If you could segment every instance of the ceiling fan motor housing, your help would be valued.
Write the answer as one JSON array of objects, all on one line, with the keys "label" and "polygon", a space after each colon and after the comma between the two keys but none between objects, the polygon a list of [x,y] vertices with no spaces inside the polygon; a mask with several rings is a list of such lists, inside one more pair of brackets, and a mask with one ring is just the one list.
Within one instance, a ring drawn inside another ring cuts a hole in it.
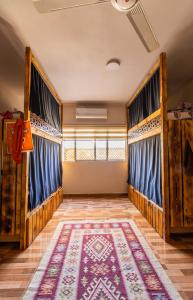
[{"label": "ceiling fan motor housing", "polygon": [[116,9],[122,12],[127,12],[133,8],[134,8],[134,7],[137,3],[138,2],[140,1],[138,0],[111,0],[111,2],[115,9]]}]

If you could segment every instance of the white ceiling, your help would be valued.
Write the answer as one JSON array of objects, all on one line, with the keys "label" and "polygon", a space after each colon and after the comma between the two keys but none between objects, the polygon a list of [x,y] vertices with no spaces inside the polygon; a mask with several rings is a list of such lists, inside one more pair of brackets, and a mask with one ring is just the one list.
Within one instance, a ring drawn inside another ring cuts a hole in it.
[{"label": "white ceiling", "polygon": [[[169,76],[171,89],[191,78],[193,71],[193,0],[141,0],[161,45],[161,48],[152,53],[147,53],[125,15],[115,10],[110,3],[93,6],[62,11],[44,15],[37,12],[30,0],[0,0],[0,81],[0,100],[5,99],[8,92],[13,95],[15,100],[21,101],[23,90],[23,77],[24,47],[28,45],[40,61],[63,101],[67,102],[74,101],[108,101],[127,102],[130,97],[161,51],[167,51],[168,57]],[[121,59],[121,68],[116,72],[110,72],[105,69],[105,65],[108,60],[115,57]]]}]

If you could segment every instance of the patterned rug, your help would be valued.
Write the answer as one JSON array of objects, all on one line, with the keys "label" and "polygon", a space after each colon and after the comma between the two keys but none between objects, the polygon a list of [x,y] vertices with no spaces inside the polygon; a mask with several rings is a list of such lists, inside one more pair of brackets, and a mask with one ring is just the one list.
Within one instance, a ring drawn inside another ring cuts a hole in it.
[{"label": "patterned rug", "polygon": [[137,300],[145,300],[149,299],[158,300],[177,300],[181,298],[145,240],[133,221],[129,220],[123,220],[101,221],[76,222],[63,222],[58,225],[49,247],[44,256],[33,278],[23,299],[28,300],[32,299],[39,300],[49,300],[53,299],[60,300],[124,300],[128,299]]}]

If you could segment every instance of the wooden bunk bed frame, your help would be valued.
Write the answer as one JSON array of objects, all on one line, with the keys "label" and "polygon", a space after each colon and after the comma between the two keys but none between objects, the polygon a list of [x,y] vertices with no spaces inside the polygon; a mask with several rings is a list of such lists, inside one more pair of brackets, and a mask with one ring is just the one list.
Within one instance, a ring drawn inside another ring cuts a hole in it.
[{"label": "wooden bunk bed frame", "polygon": [[[57,208],[63,199],[63,190],[61,186],[56,192],[51,195],[39,206],[32,211],[28,213],[28,173],[29,157],[29,153],[24,153],[23,157],[22,168],[22,186],[21,213],[21,224],[20,247],[22,250],[29,246],[34,239],[45,226],[47,222],[51,219],[53,213]],[[39,73],[53,96],[60,106],[61,125],[62,124],[63,110],[62,104],[61,100],[52,84],[45,73],[39,62],[35,57],[28,46],[26,49],[25,74],[25,83],[24,106],[24,120],[30,120],[30,112],[29,108],[30,100],[31,69],[32,63]],[[32,133],[56,143],[62,144],[62,138],[57,138],[39,129],[32,126]],[[62,153],[60,153],[60,154],[62,158]]]},{"label": "wooden bunk bed frame", "polygon": [[[63,190],[61,186],[40,205],[31,211],[28,211],[28,194],[29,152],[24,152],[22,156],[22,162],[20,165],[16,165],[11,156],[7,154],[6,133],[6,126],[11,122],[17,121],[12,119],[0,122],[0,136],[1,144],[0,151],[1,159],[3,166],[1,166],[3,172],[6,176],[2,180],[2,189],[4,193],[1,205],[3,210],[1,214],[0,242],[18,242],[20,245],[20,249],[26,249],[44,227],[51,217],[53,213],[57,208],[63,199]],[[31,73],[31,65],[33,64],[54,98],[58,103],[60,107],[61,124],[62,124],[63,112],[62,102],[40,64],[33,54],[30,48],[27,46],[25,57],[25,76],[24,99],[24,120],[30,121],[30,109],[29,111],[30,99]],[[62,145],[62,139],[40,129],[33,124],[31,124],[32,133],[58,144]],[[9,190],[9,197],[5,189]],[[62,158],[62,151],[61,149],[60,157]]]},{"label": "wooden bunk bed frame", "polygon": [[[160,134],[161,140],[161,164],[162,186],[162,207],[159,206],[138,191],[132,186],[128,184],[128,196],[129,198],[158,233],[162,237],[168,242],[174,234],[193,233],[193,120],[168,120],[167,113],[167,85],[166,62],[166,54],[162,53],[147,75],[142,82],[137,90],[131,98],[127,105],[127,110],[157,70],[160,69],[160,108],[154,112],[135,126],[128,130],[128,145],[150,137],[155,136]],[[149,131],[145,131],[140,136],[129,139],[129,136],[137,130],[141,129],[146,125],[151,127],[151,122],[158,117],[160,118],[159,126],[152,127]],[[187,143],[192,152],[191,161],[191,165],[187,167],[183,165],[186,158],[185,150],[186,152]]]},{"label": "wooden bunk bed frame", "polygon": [[168,139],[167,137],[168,133],[167,122],[167,100],[166,71],[166,54],[162,53],[159,58],[153,66],[138,88],[129,101],[127,105],[127,109],[136,98],[157,70],[160,69],[160,108],[139,123],[135,126],[130,129],[128,127],[128,135],[140,129],[145,125],[149,123],[156,118],[160,116],[160,126],[158,127],[152,128],[152,130],[145,132],[138,137],[131,139],[128,138],[128,145],[150,137],[160,134],[161,136],[161,152],[162,174],[162,207],[160,207],[152,201],[138,191],[132,186],[128,184],[128,197],[135,205],[149,222],[164,239],[168,240],[170,235],[169,216],[169,206],[168,167],[168,148],[167,143]]}]

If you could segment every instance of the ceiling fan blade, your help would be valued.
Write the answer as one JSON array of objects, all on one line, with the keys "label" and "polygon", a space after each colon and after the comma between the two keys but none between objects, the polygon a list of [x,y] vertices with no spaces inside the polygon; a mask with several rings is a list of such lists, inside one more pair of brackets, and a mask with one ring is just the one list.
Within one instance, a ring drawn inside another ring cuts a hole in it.
[{"label": "ceiling fan blade", "polygon": [[159,43],[154,32],[153,31],[152,27],[145,13],[144,9],[139,0],[136,4],[127,14],[127,16],[129,20],[133,26],[136,32],[144,45],[148,52],[151,52],[155,50],[160,47]]},{"label": "ceiling fan blade", "polygon": [[37,10],[41,13],[47,13],[65,9],[69,9],[79,7],[93,5],[95,5],[105,3],[110,1],[108,0],[32,0]]}]

